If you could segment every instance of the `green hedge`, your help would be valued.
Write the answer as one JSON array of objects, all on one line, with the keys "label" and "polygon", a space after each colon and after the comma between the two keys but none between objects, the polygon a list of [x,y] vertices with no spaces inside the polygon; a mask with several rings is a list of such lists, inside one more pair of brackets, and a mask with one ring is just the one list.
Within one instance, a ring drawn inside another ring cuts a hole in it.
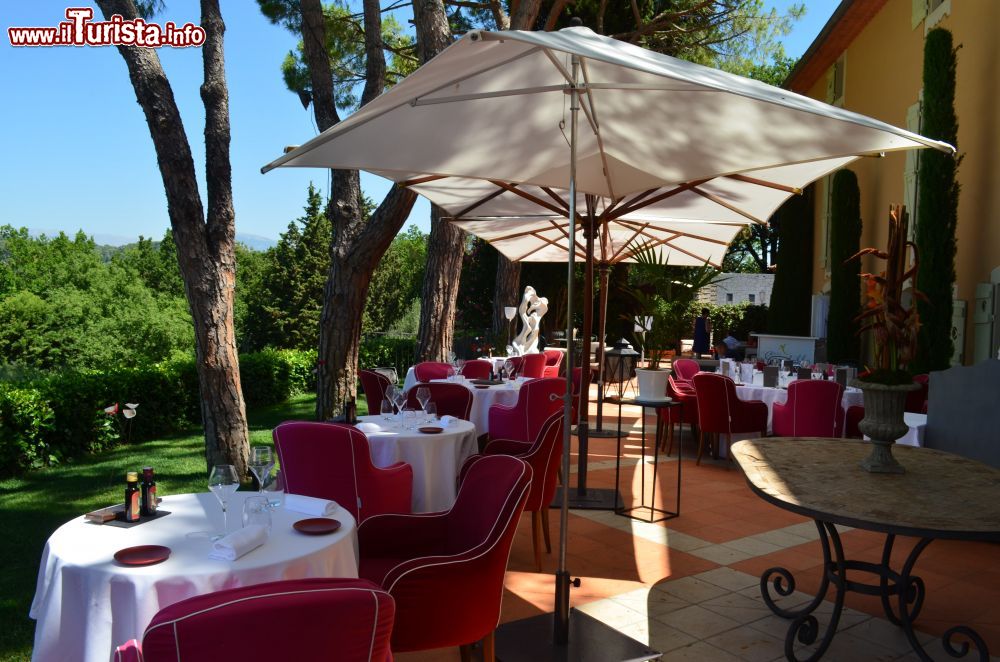
[{"label": "green hedge", "polygon": [[401,379],[405,374],[408,368],[413,363],[416,352],[416,338],[400,338],[381,336],[367,336],[362,339],[359,350],[359,359],[358,364],[360,369],[370,369],[378,367],[394,367]]},{"label": "green hedge", "polygon": [[[136,441],[158,438],[201,424],[198,378],[193,360],[187,359],[134,368],[104,371],[82,370],[53,373],[29,383],[0,383],[0,475],[59,461],[102,449],[120,441],[119,425],[124,419],[106,414],[104,408],[115,403],[138,402],[137,416],[132,420],[131,438]],[[294,350],[267,350],[241,356],[241,381],[245,400],[251,408],[279,403],[294,395],[314,388],[314,353]]]}]

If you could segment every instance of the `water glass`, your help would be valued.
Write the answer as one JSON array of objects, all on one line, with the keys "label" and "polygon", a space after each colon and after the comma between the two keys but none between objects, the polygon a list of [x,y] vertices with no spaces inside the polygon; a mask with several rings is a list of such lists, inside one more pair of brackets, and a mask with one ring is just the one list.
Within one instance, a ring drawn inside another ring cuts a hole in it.
[{"label": "water glass", "polygon": [[393,413],[393,405],[388,397],[383,397],[380,408],[380,412],[384,420],[387,421],[391,420]]},{"label": "water glass", "polygon": [[425,406],[424,410],[428,424],[437,421],[437,409],[436,404],[432,401],[428,401]]},{"label": "water glass", "polygon": [[407,405],[402,408],[402,421],[404,429],[414,429],[416,426],[417,415],[418,415],[417,411]]},{"label": "water glass", "polygon": [[267,497],[263,496],[250,496],[245,499],[243,507],[242,520],[242,524],[244,528],[252,525],[259,525],[264,527],[269,535],[271,531],[271,522],[270,505]]}]

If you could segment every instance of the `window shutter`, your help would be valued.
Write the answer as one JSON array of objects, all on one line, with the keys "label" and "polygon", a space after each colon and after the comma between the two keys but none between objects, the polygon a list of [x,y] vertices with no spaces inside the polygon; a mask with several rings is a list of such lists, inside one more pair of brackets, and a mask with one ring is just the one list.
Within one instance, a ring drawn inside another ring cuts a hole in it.
[{"label": "window shutter", "polygon": [[927,13],[927,0],[912,0],[911,25],[911,29],[915,29],[923,20]]},{"label": "window shutter", "polygon": [[[914,240],[917,221],[917,186],[920,154],[921,150],[906,150],[904,176],[904,203],[909,213],[910,220],[907,231],[908,239]],[[919,101],[907,108],[906,121],[906,129],[915,133],[919,133],[921,128],[921,101]]]}]

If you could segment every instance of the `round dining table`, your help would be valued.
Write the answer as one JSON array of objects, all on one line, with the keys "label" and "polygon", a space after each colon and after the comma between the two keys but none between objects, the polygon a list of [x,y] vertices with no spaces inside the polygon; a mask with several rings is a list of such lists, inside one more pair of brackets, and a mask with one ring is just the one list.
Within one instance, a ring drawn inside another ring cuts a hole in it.
[{"label": "round dining table", "polygon": [[[166,495],[158,508],[170,513],[128,528],[89,522],[82,515],[58,528],[46,542],[40,565],[35,595],[28,615],[37,621],[32,660],[109,662],[116,646],[134,638],[140,640],[147,625],[158,611],[183,599],[224,589],[281,580],[317,577],[358,577],[357,525],[351,514],[339,506],[330,516],[342,523],[338,531],[325,535],[305,535],[292,528],[295,522],[312,516],[279,507],[271,510],[272,526],[268,542],[233,561],[210,559],[211,539],[194,533],[222,529],[222,512],[216,497],[210,493]],[[156,565],[126,566],[113,559],[118,550],[141,545],[162,545],[170,548],[170,557]],[[255,492],[237,492],[229,500],[229,532],[240,527],[243,500]]]},{"label": "round dining table", "polygon": [[[477,435],[489,434],[488,413],[490,408],[495,404],[512,406],[517,402],[518,392],[522,384],[531,378],[521,378],[506,381],[501,385],[476,385],[471,381],[459,378],[454,382],[462,385],[471,390],[473,395],[473,403],[469,419],[475,427]],[[404,382],[404,390],[407,391],[418,383],[411,367]],[[449,380],[431,380],[435,382],[446,382]]]},{"label": "round dining table", "polygon": [[[379,467],[385,467],[400,461],[410,464],[413,470],[412,512],[435,512],[449,510],[457,497],[457,479],[463,463],[478,451],[476,427],[469,421],[453,419],[443,426],[441,422],[422,422],[413,427],[407,427],[394,416],[388,419],[378,415],[360,416],[358,427],[368,438],[373,464]],[[420,432],[420,427],[440,429],[440,432]]]}]

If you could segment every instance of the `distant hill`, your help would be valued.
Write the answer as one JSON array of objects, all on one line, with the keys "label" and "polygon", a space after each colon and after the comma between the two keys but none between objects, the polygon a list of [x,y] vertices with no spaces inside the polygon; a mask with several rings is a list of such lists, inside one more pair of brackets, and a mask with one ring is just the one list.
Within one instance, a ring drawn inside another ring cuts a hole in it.
[{"label": "distant hill", "polygon": [[[120,248],[137,242],[138,237],[100,233],[90,235],[105,255],[114,252],[114,248]],[[255,251],[265,251],[277,244],[277,240],[259,235],[237,232],[236,241]],[[57,236],[61,230],[28,228],[29,234],[33,237],[37,237],[43,234],[49,237]],[[68,236],[73,236],[76,232],[64,231]]]}]

